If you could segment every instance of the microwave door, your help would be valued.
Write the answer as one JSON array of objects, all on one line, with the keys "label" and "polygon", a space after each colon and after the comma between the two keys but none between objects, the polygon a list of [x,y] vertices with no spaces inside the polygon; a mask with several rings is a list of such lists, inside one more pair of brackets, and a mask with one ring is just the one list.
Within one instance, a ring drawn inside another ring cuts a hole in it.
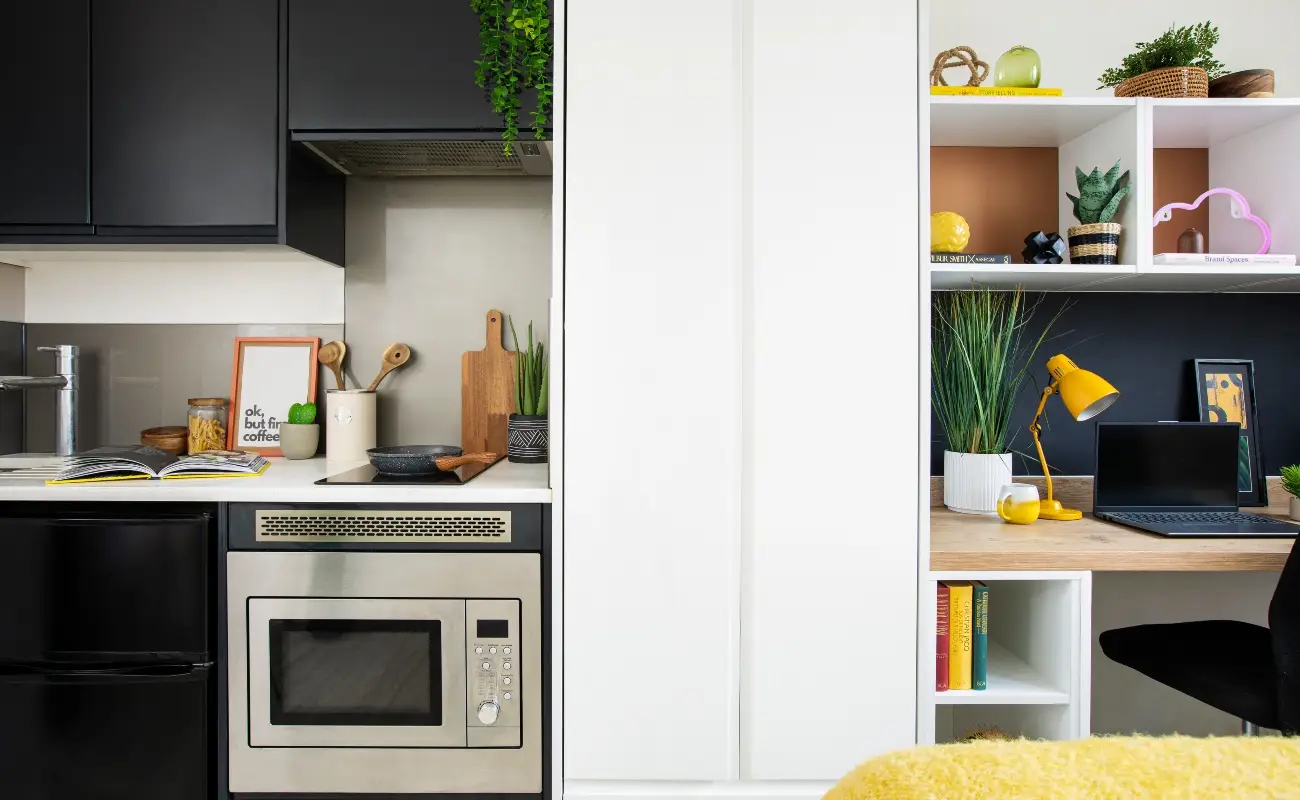
[{"label": "microwave door", "polygon": [[254,747],[374,747],[449,748],[466,747],[465,682],[465,600],[397,598],[292,598],[252,597],[248,601],[249,744]]}]

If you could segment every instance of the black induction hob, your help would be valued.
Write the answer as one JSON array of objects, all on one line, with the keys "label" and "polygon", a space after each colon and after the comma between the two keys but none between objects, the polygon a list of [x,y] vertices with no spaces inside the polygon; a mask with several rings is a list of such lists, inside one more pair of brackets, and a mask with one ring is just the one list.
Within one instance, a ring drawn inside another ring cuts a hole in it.
[{"label": "black induction hob", "polygon": [[417,476],[382,474],[372,465],[366,464],[347,471],[315,481],[316,485],[338,486],[343,485],[462,485],[474,479],[500,461],[490,464],[473,463],[452,471]]}]

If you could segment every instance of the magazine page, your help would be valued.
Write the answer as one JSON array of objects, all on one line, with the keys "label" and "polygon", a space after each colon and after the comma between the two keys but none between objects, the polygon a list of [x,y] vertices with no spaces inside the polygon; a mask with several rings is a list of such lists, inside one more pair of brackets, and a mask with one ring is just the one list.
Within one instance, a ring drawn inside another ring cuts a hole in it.
[{"label": "magazine page", "polygon": [[170,464],[176,462],[176,457],[162,450],[150,446],[133,445],[129,446],[106,446],[83,452],[70,457],[54,481],[69,481],[94,477],[105,478],[115,476],[123,478],[137,477],[142,478],[155,477]]},{"label": "magazine page", "polygon": [[244,475],[259,475],[270,463],[258,454],[238,451],[207,451],[202,453],[184,457],[169,465],[160,472],[160,477],[192,477],[205,476],[218,477]]}]

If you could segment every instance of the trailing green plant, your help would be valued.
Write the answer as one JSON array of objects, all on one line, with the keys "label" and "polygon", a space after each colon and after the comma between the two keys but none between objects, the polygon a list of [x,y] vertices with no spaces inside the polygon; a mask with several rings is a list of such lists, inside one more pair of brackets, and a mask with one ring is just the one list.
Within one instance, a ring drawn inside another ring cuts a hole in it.
[{"label": "trailing green plant", "polygon": [[313,424],[316,418],[317,408],[314,403],[309,402],[307,403],[295,403],[290,407],[288,415],[288,422],[291,424],[299,424],[304,425]]},{"label": "trailing green plant", "polygon": [[1076,181],[1079,192],[1077,197],[1067,192],[1067,196],[1073,203],[1075,217],[1081,225],[1111,222],[1118,211],[1120,203],[1131,190],[1130,172],[1126,171],[1120,176],[1120,162],[1118,159],[1114,166],[1103,176],[1097,166],[1087,176],[1076,166]]},{"label": "trailing green plant", "polygon": [[1282,485],[1285,491],[1294,497],[1300,498],[1300,465],[1288,465],[1281,468],[1280,472]]},{"label": "trailing green plant", "polygon": [[549,121],[553,95],[552,78],[553,45],[548,0],[470,0],[471,7],[480,19],[481,58],[476,61],[475,81],[484,90],[493,110],[503,118],[503,148],[506,155],[513,155],[513,143],[518,139],[522,92],[526,89],[537,89],[536,107],[529,112],[535,138],[543,139]]},{"label": "trailing green plant", "polygon": [[548,367],[544,345],[539,341],[534,343],[532,321],[528,327],[527,349],[522,351],[511,317],[510,326],[516,354],[516,414],[528,416],[546,416],[548,408]]},{"label": "trailing green plant", "polygon": [[1020,288],[1009,292],[978,288],[967,290],[936,293],[932,308],[932,403],[950,451],[977,454],[1000,454],[1008,452],[1013,407],[1036,354],[1066,307],[1057,311],[1036,338],[1026,338],[1026,329],[1040,301],[1029,302]]},{"label": "trailing green plant", "polygon": [[1099,78],[1100,88],[1112,88],[1128,79],[1156,69],[1172,67],[1198,67],[1205,70],[1211,80],[1228,73],[1228,69],[1213,57],[1212,49],[1219,41],[1219,29],[1207,21],[1188,27],[1171,27],[1152,42],[1136,42],[1137,51],[1123,58],[1120,68],[1107,68]]}]

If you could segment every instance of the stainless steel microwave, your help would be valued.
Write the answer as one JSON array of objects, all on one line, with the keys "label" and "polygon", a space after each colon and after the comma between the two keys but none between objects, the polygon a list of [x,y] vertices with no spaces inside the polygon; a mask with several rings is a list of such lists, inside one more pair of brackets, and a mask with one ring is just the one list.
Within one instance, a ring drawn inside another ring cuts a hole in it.
[{"label": "stainless steel microwave", "polygon": [[527,552],[373,552],[251,551],[228,553],[229,775],[231,793],[536,793],[542,791],[542,683],[541,555]]}]

